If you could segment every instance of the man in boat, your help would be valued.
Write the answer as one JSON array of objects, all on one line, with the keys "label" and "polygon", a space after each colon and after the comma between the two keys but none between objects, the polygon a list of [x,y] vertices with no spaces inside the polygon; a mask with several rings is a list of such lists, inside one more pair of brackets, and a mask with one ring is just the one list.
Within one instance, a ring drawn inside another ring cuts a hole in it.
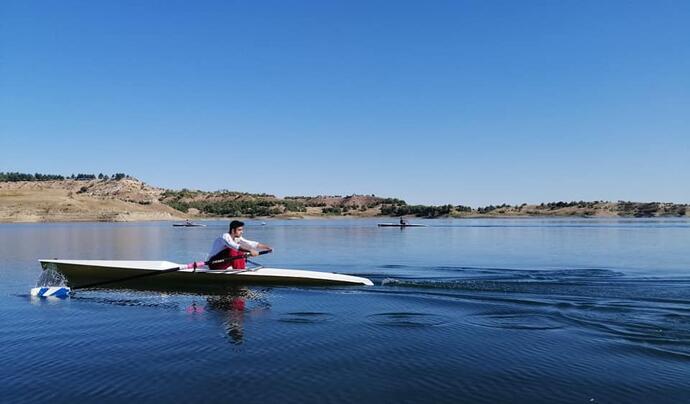
[{"label": "man in boat", "polygon": [[403,216],[400,217],[400,221],[399,221],[401,226],[403,226],[407,225],[407,223]]},{"label": "man in boat", "polygon": [[[243,237],[244,223],[240,221],[234,220],[229,224],[229,232],[223,234],[215,239],[208,257],[209,261],[229,258],[238,256],[242,256],[246,253],[255,256],[259,255],[259,249],[264,250],[271,250],[270,246],[256,241],[248,240]],[[245,269],[247,261],[243,258],[239,258],[216,264],[210,264],[209,269],[226,269],[230,267],[234,269]]]}]

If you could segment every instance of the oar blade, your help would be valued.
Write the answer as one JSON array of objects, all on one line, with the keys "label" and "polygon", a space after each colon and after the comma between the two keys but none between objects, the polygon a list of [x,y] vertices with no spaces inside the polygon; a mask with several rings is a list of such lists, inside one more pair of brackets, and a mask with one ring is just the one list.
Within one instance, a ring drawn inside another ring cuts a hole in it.
[{"label": "oar blade", "polygon": [[32,288],[30,294],[35,297],[50,297],[65,298],[69,297],[70,291],[70,287],[38,287],[36,288]]}]

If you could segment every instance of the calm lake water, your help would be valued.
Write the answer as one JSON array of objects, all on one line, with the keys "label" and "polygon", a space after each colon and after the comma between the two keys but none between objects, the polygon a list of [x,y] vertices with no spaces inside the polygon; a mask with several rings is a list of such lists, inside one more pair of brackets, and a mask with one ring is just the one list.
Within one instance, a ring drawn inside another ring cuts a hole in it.
[{"label": "calm lake water", "polygon": [[4,302],[0,315],[0,386],[3,402],[73,401],[90,402],[396,402],[499,402],[552,403],[690,402],[690,220],[543,219],[483,220],[418,220],[430,227],[401,229],[376,227],[377,220],[266,221],[247,221],[246,236],[275,246],[275,252],[256,260],[267,266],[306,269],[367,276],[375,282],[374,287],[239,287],[225,295],[180,294],[120,289],[79,290],[66,300],[34,300],[27,294],[42,273],[37,258],[90,259],[153,259],[184,263],[205,258],[214,237],[225,231],[228,221],[209,222],[206,228],[173,228],[170,223],[0,224],[0,294]]}]

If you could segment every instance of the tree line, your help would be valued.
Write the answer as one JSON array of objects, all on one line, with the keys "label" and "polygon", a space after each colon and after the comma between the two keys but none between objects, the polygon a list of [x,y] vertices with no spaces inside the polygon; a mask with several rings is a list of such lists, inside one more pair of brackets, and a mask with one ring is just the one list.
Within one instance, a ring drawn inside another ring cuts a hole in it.
[{"label": "tree line", "polygon": [[117,173],[112,175],[112,177],[101,173],[97,176],[93,174],[85,174],[81,173],[68,176],[49,174],[34,173],[34,174],[15,172],[0,172],[0,182],[38,181],[49,181],[70,179],[77,180],[92,180],[96,179],[103,180],[108,180],[112,178],[114,180],[120,180],[124,178],[130,178],[130,176],[124,173]]},{"label": "tree line", "polygon": [[306,212],[306,208],[303,203],[291,201],[282,201],[260,200],[256,201],[246,200],[213,200],[191,201],[169,200],[163,202],[173,208],[186,213],[189,209],[194,208],[205,214],[217,216],[235,217],[242,216],[252,217],[257,216],[271,216],[287,212]]},{"label": "tree line", "polygon": [[[257,216],[271,216],[287,212],[306,212],[306,207],[303,202],[292,200],[275,200],[273,195],[265,194],[254,194],[226,191],[212,193],[183,189],[179,191],[166,190],[161,197],[161,202],[175,209],[186,213],[193,208],[204,214],[210,215],[231,217],[244,216],[252,217]],[[244,197],[252,197],[256,199],[238,199]],[[201,196],[205,198],[200,200],[193,200]]]}]

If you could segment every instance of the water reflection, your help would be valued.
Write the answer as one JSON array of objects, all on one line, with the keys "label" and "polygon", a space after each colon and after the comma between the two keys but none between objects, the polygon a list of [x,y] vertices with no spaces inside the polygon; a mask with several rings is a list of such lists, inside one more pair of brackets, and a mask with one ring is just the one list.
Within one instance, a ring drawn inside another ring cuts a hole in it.
[{"label": "water reflection", "polygon": [[218,320],[224,329],[230,343],[239,345],[245,342],[245,319],[252,318],[266,314],[270,311],[271,306],[266,297],[267,289],[251,289],[246,287],[238,286],[238,287],[228,290],[226,294],[220,295],[211,295],[206,297],[206,304],[204,309],[195,302],[186,310],[190,313],[202,313],[206,312]]}]

